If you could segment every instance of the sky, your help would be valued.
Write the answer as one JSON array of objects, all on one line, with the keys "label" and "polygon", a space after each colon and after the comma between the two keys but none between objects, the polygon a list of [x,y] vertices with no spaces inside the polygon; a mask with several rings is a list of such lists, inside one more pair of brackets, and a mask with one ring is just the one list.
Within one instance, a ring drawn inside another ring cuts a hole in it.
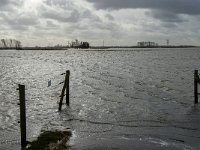
[{"label": "sky", "polygon": [[59,44],[66,45],[70,42],[75,39],[82,41],[87,41],[94,46],[98,46],[105,45],[114,45],[118,46],[129,45],[127,46],[137,45],[137,42],[144,41],[150,41],[155,42],[161,45],[166,45],[166,41],[169,40],[170,45],[200,45],[200,0],[0,0],[0,39],[4,38],[8,39],[10,38],[20,40],[23,46],[53,46]]}]

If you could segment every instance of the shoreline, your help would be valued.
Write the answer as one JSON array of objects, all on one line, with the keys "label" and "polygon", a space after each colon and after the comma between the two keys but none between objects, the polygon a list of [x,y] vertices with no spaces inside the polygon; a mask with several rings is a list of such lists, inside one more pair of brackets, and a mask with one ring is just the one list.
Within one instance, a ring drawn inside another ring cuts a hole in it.
[{"label": "shoreline", "polygon": [[[86,49],[101,49],[104,50],[112,48],[157,48],[155,49],[160,48],[193,48],[197,47],[197,48],[200,46],[194,46],[190,45],[192,46],[188,45],[189,46],[185,45],[182,45],[178,46],[146,46],[148,47],[144,46],[145,47],[137,46],[92,46],[89,48]],[[13,48],[4,48],[0,47],[0,50],[65,50],[72,49],[72,48],[67,46],[62,46],[64,47],[29,47]],[[84,49],[86,48],[73,48],[75,49]]]}]

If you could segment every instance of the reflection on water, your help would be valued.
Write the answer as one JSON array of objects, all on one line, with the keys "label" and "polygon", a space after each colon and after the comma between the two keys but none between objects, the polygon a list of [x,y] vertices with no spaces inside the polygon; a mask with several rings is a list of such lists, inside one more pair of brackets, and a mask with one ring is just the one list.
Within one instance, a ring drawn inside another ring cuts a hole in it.
[{"label": "reflection on water", "polygon": [[[157,145],[160,147],[175,149],[200,149],[200,110],[198,106],[193,107],[193,70],[199,69],[200,63],[200,56],[199,49],[144,49],[112,51],[80,51],[76,50],[58,51],[0,51],[0,119],[0,146],[3,150],[6,144],[19,144],[19,125],[17,122],[19,119],[19,113],[17,84],[26,84],[27,122],[28,139],[32,139],[38,135],[41,130],[70,127],[73,131],[74,135],[71,141],[72,149],[79,149],[83,146],[81,141],[93,137],[102,141],[106,140],[112,143],[111,139],[116,142],[124,142],[128,145],[127,140],[133,143],[146,143],[150,145]],[[65,108],[61,113],[57,112],[60,93],[63,85],[57,85],[65,78],[59,74],[67,70],[71,70],[70,83],[70,108]],[[49,79],[52,83],[52,86],[47,88]]]}]

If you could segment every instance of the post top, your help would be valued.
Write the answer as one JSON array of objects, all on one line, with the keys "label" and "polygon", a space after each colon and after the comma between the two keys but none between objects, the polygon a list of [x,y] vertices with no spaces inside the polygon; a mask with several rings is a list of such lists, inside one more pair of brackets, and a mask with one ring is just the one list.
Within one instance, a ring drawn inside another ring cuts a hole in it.
[{"label": "post top", "polygon": [[66,74],[70,74],[70,70],[68,70],[67,69]]}]

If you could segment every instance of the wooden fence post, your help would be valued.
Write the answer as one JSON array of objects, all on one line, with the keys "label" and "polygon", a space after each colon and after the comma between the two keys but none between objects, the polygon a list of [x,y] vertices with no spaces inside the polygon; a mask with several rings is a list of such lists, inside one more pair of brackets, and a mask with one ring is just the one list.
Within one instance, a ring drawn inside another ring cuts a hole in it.
[{"label": "wooden fence post", "polygon": [[66,84],[66,103],[69,107],[69,80],[70,72],[68,69],[66,72],[66,76],[65,80]]},{"label": "wooden fence post", "polygon": [[198,76],[198,70],[195,70],[194,73],[194,103],[197,104],[198,102],[198,84],[197,80]]},{"label": "wooden fence post", "polygon": [[26,112],[25,97],[25,85],[20,85],[19,83],[19,87],[18,91],[19,89],[19,93],[20,109],[20,120],[21,136],[21,144],[22,148],[25,148],[27,144],[26,137]]},{"label": "wooden fence post", "polygon": [[66,82],[64,82],[64,84],[60,97],[59,110],[60,112],[62,108],[63,99],[66,86]]},{"label": "wooden fence post", "polygon": [[69,107],[69,81],[70,71],[68,70],[67,69],[65,79],[61,94],[60,99],[59,107],[59,111],[61,111],[62,107],[63,101],[65,91],[66,89],[66,103]]}]

